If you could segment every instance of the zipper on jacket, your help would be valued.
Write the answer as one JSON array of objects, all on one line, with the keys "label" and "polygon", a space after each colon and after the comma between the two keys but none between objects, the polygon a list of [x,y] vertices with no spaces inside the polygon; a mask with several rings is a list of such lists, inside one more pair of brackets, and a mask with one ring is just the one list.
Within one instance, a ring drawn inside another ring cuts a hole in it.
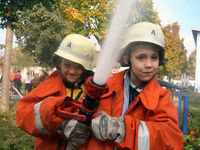
[{"label": "zipper on jacket", "polygon": [[116,98],[116,90],[115,89],[113,95],[114,93],[114,98],[112,104],[111,112],[111,116],[115,115],[114,114],[114,105]]}]

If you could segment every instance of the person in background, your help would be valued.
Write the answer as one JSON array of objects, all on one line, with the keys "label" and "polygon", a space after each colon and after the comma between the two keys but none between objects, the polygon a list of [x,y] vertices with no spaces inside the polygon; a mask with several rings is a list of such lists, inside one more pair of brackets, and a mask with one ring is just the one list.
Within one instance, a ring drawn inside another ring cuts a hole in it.
[{"label": "person in background", "polygon": [[107,84],[109,88],[108,92],[101,97],[96,115],[97,117],[93,119],[91,124],[92,136],[89,140],[81,149],[94,150],[92,149],[105,150],[173,150],[183,150],[183,134],[179,128],[178,115],[177,110],[170,96],[170,91],[160,86],[155,76],[158,70],[158,67],[165,63],[164,54],[165,53],[164,46],[164,36],[160,26],[147,22],[142,22],[134,25],[128,30],[121,50],[123,51],[123,60],[122,64],[123,66],[127,65],[129,68],[121,72],[114,75],[108,79]]},{"label": "person in background", "polygon": [[25,79],[25,94],[29,93],[31,90],[31,77],[29,72],[27,72]]},{"label": "person in background", "polygon": [[[55,54],[54,59],[54,63],[57,70],[52,73],[41,83],[29,93],[20,100],[18,104],[16,114],[17,126],[26,132],[35,137],[35,150],[65,150],[69,143],[73,143],[73,147],[78,147],[84,144],[88,136],[90,131],[89,127],[84,124],[73,119],[65,119],[61,116],[57,115],[56,110],[59,106],[63,106],[64,102],[71,97],[75,103],[80,104],[82,103],[82,99],[85,94],[86,79],[94,73],[92,72],[93,66],[93,59],[96,48],[94,43],[89,39],[81,35],[77,34],[70,34],[64,38]],[[70,106],[69,105],[66,109],[67,112],[73,113],[77,113],[78,110],[75,109]]]},{"label": "person in background", "polygon": [[32,80],[32,89],[36,88],[40,83],[40,78],[39,73],[35,73],[35,74]]},{"label": "person in background", "polygon": [[19,91],[17,92],[21,93],[21,88],[22,84],[21,80],[22,76],[21,77],[21,72],[19,69],[15,74],[14,78],[14,82],[15,88]]},{"label": "person in background", "polygon": [[44,70],[42,70],[42,72],[40,76],[40,82],[44,82],[44,80],[48,77],[48,73]]},{"label": "person in background", "polygon": [[13,70],[10,74],[10,79],[11,85],[14,85],[15,73]]}]

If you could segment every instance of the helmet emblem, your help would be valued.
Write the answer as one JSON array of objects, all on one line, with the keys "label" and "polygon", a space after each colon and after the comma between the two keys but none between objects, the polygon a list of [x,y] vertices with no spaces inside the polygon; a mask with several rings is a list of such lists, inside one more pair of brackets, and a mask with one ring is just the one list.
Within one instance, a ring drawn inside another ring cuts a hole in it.
[{"label": "helmet emblem", "polygon": [[155,36],[155,30],[152,30],[151,32],[152,33],[150,34]]},{"label": "helmet emblem", "polygon": [[71,48],[71,43],[72,45],[71,41],[67,46],[67,47]]}]

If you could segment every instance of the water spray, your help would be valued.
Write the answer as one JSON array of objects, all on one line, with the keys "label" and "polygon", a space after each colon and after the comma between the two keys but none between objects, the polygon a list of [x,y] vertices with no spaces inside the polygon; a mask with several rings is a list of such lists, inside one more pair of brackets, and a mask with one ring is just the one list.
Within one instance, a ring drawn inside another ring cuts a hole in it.
[{"label": "water spray", "polygon": [[120,43],[120,38],[125,28],[126,23],[130,13],[132,5],[134,1],[135,0],[119,0],[116,11],[114,15],[108,30],[108,33],[102,47],[102,52],[101,50],[99,58],[97,64],[97,65],[94,76],[94,82],[99,85],[104,85],[109,77],[111,73],[111,71],[113,67],[115,62],[118,58],[120,54],[120,47],[121,41]]}]

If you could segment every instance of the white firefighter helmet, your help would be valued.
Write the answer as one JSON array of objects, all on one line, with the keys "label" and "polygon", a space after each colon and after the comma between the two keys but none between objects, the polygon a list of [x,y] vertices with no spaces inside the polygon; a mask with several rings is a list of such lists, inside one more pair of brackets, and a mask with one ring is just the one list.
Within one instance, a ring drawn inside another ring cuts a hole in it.
[{"label": "white firefighter helmet", "polygon": [[56,52],[53,52],[57,55],[63,58],[80,64],[83,65],[84,68],[88,70],[92,70],[93,68],[93,59],[96,48],[95,49],[95,44],[89,39],[88,38],[78,34],[71,34],[67,36],[66,36],[61,43],[60,46]]},{"label": "white firefighter helmet", "polygon": [[121,49],[126,51],[127,46],[132,43],[143,42],[151,43],[156,45],[160,47],[159,55],[160,59],[159,61],[160,61],[159,65],[162,65],[164,60],[164,35],[159,25],[154,24],[149,22],[141,22],[139,23],[138,23],[129,28],[125,37],[125,39],[122,45]]}]

